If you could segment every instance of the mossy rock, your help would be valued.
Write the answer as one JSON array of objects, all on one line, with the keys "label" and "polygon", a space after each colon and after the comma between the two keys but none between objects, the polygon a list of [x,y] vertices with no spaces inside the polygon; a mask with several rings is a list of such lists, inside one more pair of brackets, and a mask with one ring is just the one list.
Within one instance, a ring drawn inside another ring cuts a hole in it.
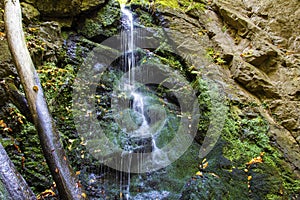
[{"label": "mossy rock", "polygon": [[81,22],[79,22],[78,31],[80,33],[84,36],[97,42],[100,42],[109,37],[116,35],[118,31],[118,29],[120,25],[120,6],[118,2],[113,0],[110,0],[105,6],[95,13],[91,15],[92,16],[86,18]]},{"label": "mossy rock", "polygon": [[81,12],[85,12],[93,9],[100,6],[106,2],[103,0],[42,0],[26,0],[26,2],[35,6],[39,11],[43,17],[56,18],[70,18],[75,16],[81,13]]}]

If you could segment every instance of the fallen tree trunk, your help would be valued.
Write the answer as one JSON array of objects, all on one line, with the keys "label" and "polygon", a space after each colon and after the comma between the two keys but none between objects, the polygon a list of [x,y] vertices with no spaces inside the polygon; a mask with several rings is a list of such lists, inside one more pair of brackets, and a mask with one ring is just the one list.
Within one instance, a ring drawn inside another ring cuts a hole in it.
[{"label": "fallen tree trunk", "polygon": [[49,111],[38,76],[26,45],[25,39],[22,27],[22,22],[21,9],[19,0],[5,0],[5,11],[4,15],[6,32],[10,50],[25,93],[34,124],[38,132],[45,157],[58,190],[60,198],[64,200],[68,200],[83,199],[82,190],[78,181],[70,166],[61,143],[59,135]]},{"label": "fallen tree trunk", "polygon": [[2,197],[3,199],[22,200],[35,200],[36,198],[34,194],[26,182],[20,174],[18,173],[13,164],[9,158],[5,150],[1,144],[0,145],[0,184],[2,184],[4,192],[0,192],[2,193]]}]

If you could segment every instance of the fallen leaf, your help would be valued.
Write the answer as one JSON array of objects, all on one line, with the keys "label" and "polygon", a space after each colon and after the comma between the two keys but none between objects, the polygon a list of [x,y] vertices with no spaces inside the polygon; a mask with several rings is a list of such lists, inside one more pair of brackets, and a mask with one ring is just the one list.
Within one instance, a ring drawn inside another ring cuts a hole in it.
[{"label": "fallen leaf", "polygon": [[252,180],[252,176],[248,176],[247,180],[248,178],[248,181]]},{"label": "fallen leaf", "polygon": [[198,176],[203,176],[203,173],[199,171],[195,174]]},{"label": "fallen leaf", "polygon": [[205,169],[208,167],[208,162],[206,162],[204,163],[202,168]]},{"label": "fallen leaf", "polygon": [[87,195],[84,193],[83,193],[80,195],[84,198],[87,198]]}]

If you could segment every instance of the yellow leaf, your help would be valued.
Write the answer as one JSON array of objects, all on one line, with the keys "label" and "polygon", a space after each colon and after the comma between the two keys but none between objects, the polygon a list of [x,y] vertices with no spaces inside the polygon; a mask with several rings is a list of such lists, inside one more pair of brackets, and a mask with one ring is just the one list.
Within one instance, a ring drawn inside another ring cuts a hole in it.
[{"label": "yellow leaf", "polygon": [[208,162],[206,162],[204,163],[202,168],[204,169],[208,167]]},{"label": "yellow leaf", "polygon": [[12,129],[8,127],[7,127],[3,129],[5,131],[12,132]]},{"label": "yellow leaf", "polygon": [[29,28],[27,29],[31,32],[35,32],[39,29],[35,28]]},{"label": "yellow leaf", "polygon": [[0,127],[5,128],[7,127],[6,123],[2,120],[0,120]]},{"label": "yellow leaf", "polygon": [[203,176],[203,173],[199,171],[195,174],[198,176]]},{"label": "yellow leaf", "polygon": [[80,195],[84,198],[87,198],[87,195],[84,193],[83,193]]},{"label": "yellow leaf", "polygon": [[252,176],[248,176],[248,180],[249,182],[252,178]]},{"label": "yellow leaf", "polygon": [[45,198],[43,197],[55,196],[55,194],[52,190],[48,189],[38,195],[37,198],[38,200],[43,199]]}]

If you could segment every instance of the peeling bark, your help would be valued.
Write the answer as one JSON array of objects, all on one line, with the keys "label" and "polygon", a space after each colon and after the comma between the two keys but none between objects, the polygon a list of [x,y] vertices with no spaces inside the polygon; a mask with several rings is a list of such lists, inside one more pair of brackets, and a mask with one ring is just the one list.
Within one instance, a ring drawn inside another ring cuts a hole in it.
[{"label": "peeling bark", "polygon": [[56,183],[60,198],[64,200],[68,200],[83,199],[82,194],[82,190],[79,186],[78,181],[70,166],[60,140],[59,134],[56,128],[48,108],[38,76],[26,45],[24,34],[22,28],[22,22],[21,9],[19,0],[5,0],[5,14],[4,12],[5,25],[9,47],[15,64],[25,93],[34,124],[38,132],[44,154],[54,180]]}]

